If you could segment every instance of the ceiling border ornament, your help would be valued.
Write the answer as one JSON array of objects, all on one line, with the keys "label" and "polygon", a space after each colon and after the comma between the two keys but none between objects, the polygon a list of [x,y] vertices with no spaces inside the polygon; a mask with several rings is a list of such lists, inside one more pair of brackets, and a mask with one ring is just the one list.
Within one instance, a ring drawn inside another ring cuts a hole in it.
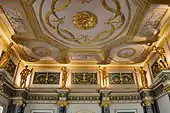
[{"label": "ceiling border ornament", "polygon": [[[51,5],[51,9],[46,13],[45,18],[46,24],[50,27],[56,31],[59,36],[68,41],[72,41],[79,44],[84,45],[91,44],[95,42],[98,42],[103,41],[107,39],[112,36],[115,32],[117,30],[122,27],[123,27],[122,31],[117,35],[111,38],[115,39],[116,38],[125,30],[126,26],[123,26],[125,22],[125,17],[123,13],[121,11],[121,7],[119,1],[115,0],[116,1],[113,1],[116,6],[116,8],[114,9],[110,7],[109,6],[106,2],[105,0],[101,1],[103,8],[112,13],[114,14],[110,17],[108,19],[104,24],[108,24],[110,28],[109,30],[105,30],[100,32],[93,37],[89,36],[90,37],[75,37],[75,36],[72,32],[67,30],[60,27],[61,25],[62,24],[63,24],[66,17],[59,17],[57,14],[57,12],[64,10],[70,5],[71,1],[72,0],[66,0],[66,1],[64,5],[57,8],[56,9],[55,5],[57,1],[52,1]],[[44,0],[42,0],[40,6],[39,13],[40,21],[45,30],[53,37],[59,40],[59,39],[50,32],[46,27],[44,21],[43,23],[42,9],[44,4]],[[50,20],[50,16],[52,15],[54,16],[56,20]],[[125,0],[128,7],[130,7],[129,4],[128,0]],[[128,18],[126,23],[129,23],[130,19]],[[56,24],[57,25],[53,25],[54,21]],[[118,19],[119,21],[115,20]],[[129,17],[131,16],[129,15],[128,15]],[[130,11],[129,9],[128,11]],[[117,24],[117,28],[116,26]],[[105,37],[102,37],[103,36]]]}]

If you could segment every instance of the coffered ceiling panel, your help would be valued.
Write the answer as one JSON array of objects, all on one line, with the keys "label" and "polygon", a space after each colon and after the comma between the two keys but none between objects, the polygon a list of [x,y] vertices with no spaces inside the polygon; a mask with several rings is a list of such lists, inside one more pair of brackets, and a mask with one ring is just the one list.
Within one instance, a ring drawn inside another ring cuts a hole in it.
[{"label": "coffered ceiling panel", "polygon": [[[151,52],[152,47],[160,38],[166,30],[165,27],[163,30],[161,29],[170,16],[170,11],[168,5],[153,4],[148,0],[18,0],[14,3],[10,0],[2,0],[2,4],[3,12],[11,26],[10,30],[12,27],[15,32],[11,39],[18,45],[18,52],[23,60],[29,61],[50,60],[54,60],[60,63],[68,63],[72,61],[94,61],[100,64],[112,64],[116,63],[121,65],[122,64],[128,64],[139,63],[143,62],[146,58]],[[0,18],[4,21],[4,19]]]},{"label": "coffered ceiling panel", "polygon": [[131,0],[122,0],[121,2],[118,0],[101,0],[103,1],[97,0],[93,0],[89,2],[84,2],[83,4],[81,0],[44,0],[40,1],[38,0],[33,3],[33,8],[38,22],[43,33],[51,38],[61,42],[62,44],[71,48],[100,48],[106,45],[111,42],[116,42],[119,38],[119,40],[123,40],[125,35],[127,35],[128,28],[134,29],[133,28],[134,23],[138,21],[133,19],[138,15],[140,14],[137,14],[138,10],[136,4]]}]

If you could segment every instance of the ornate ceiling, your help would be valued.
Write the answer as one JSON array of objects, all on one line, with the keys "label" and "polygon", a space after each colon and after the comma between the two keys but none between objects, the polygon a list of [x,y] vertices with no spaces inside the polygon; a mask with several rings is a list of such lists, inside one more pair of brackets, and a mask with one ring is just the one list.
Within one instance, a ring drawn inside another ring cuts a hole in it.
[{"label": "ornate ceiling", "polygon": [[33,62],[41,60],[54,60],[60,63],[68,63],[74,61],[94,61],[99,64],[110,64],[108,63],[117,64],[129,64],[140,63],[144,61],[151,50],[151,47],[159,40],[160,36],[161,29],[164,24],[167,20],[170,15],[170,13],[168,5],[151,4],[146,0],[22,0],[18,0],[14,3],[10,0],[2,0],[2,4],[3,13],[7,16],[6,20],[2,20],[6,22],[8,21],[16,33],[12,36],[12,40],[17,44],[15,46],[21,58],[26,61]]}]

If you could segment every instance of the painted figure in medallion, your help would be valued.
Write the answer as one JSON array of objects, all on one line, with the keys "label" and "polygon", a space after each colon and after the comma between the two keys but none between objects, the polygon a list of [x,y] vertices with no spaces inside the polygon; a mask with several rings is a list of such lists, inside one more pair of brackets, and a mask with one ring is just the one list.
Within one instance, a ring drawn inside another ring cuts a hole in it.
[{"label": "painted figure in medallion", "polygon": [[108,76],[107,70],[106,67],[102,67],[104,68],[102,70],[99,65],[99,72],[102,76],[103,83],[103,87],[105,87],[106,88],[108,84],[107,80]]},{"label": "painted figure in medallion", "polygon": [[24,68],[20,74],[21,76],[20,85],[21,89],[22,87],[25,88],[26,88],[26,83],[28,75],[32,73],[33,71],[33,67],[30,71],[30,69],[28,69],[28,64],[27,66],[26,64],[25,69]]},{"label": "painted figure in medallion", "polygon": [[67,67],[63,67],[61,68],[62,74],[62,83],[61,88],[66,88],[66,85],[68,77],[68,68]]},{"label": "painted figure in medallion", "polygon": [[2,57],[0,61],[0,67],[6,67],[10,59],[10,56],[13,52],[13,48],[12,50],[13,43],[10,43],[8,47],[7,48],[6,52],[2,55]]},{"label": "painted figure in medallion", "polygon": [[159,55],[160,60],[156,62],[160,65],[161,69],[165,69],[168,68],[168,64],[166,60],[166,58],[164,54],[165,52],[163,48],[157,47],[156,48],[154,45],[153,52],[157,52]]},{"label": "painted figure in medallion", "polygon": [[141,76],[141,80],[143,88],[148,88],[148,82],[146,77],[147,71],[144,70],[143,67],[140,67],[139,72]]}]

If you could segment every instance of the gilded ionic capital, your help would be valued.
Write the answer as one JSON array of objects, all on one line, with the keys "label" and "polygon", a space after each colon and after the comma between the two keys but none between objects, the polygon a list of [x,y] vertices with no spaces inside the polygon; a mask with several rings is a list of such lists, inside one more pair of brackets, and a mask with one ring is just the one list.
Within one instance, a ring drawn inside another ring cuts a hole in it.
[{"label": "gilded ionic capital", "polygon": [[112,101],[108,100],[103,100],[102,102],[101,100],[100,106],[103,107],[108,107],[112,105]]},{"label": "gilded ionic capital", "polygon": [[155,102],[151,99],[147,99],[143,101],[143,105],[146,106],[150,106]]},{"label": "gilded ionic capital", "polygon": [[63,101],[65,100],[61,101],[57,101],[57,105],[61,107],[65,107],[65,109],[68,105],[69,104],[68,101]]},{"label": "gilded ionic capital", "polygon": [[13,105],[20,106],[25,106],[25,104],[23,100],[19,99],[13,101]]},{"label": "gilded ionic capital", "polygon": [[170,85],[166,85],[165,87],[164,85],[163,92],[165,93],[169,93],[170,91]]}]

